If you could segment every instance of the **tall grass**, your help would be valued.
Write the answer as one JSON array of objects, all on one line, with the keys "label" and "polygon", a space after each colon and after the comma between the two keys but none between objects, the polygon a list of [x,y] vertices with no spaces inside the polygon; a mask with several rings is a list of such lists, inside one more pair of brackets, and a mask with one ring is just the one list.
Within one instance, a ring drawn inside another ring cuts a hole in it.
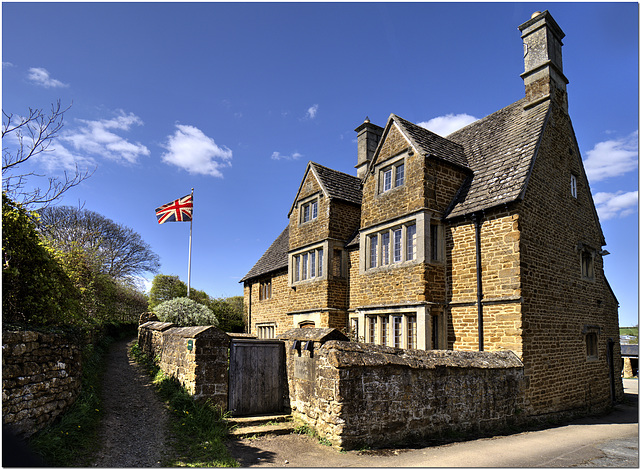
[{"label": "tall grass", "polygon": [[204,402],[194,400],[176,379],[163,374],[153,359],[142,353],[137,344],[134,344],[130,351],[132,356],[148,370],[159,395],[168,405],[171,413],[170,424],[171,434],[169,440],[173,450],[166,460],[161,462],[167,467],[238,467],[238,463],[229,453],[224,443],[228,433],[227,426],[223,412],[208,401]]}]

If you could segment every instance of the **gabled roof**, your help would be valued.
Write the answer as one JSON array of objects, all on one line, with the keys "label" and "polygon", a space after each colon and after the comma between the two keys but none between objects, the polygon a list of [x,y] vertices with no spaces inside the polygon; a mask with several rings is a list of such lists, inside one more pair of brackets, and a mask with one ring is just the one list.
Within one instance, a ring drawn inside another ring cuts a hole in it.
[{"label": "gabled roof", "polygon": [[362,194],[362,182],[360,178],[325,167],[314,162],[310,161],[308,164],[293,202],[288,214],[289,216],[294,208],[305,180],[310,172],[314,174],[325,196],[331,199],[336,199],[359,205],[361,204]]},{"label": "gabled roof", "polygon": [[450,207],[447,218],[465,215],[514,201],[523,196],[550,108],[550,100],[527,110],[523,109],[526,100],[522,99],[449,135],[447,139],[464,147],[466,158],[473,173],[464,184]]},{"label": "gabled roof", "polygon": [[287,226],[276,239],[253,267],[240,281],[240,283],[267,273],[282,269],[288,267],[289,233],[289,227]]}]

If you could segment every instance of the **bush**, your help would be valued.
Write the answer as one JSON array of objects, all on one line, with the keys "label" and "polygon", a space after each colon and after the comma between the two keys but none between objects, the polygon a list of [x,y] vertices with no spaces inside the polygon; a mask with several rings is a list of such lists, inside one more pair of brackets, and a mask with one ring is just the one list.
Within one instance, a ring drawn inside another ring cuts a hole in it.
[{"label": "bush", "polygon": [[188,298],[180,297],[162,303],[156,307],[154,311],[158,317],[160,321],[167,322],[171,322],[179,326],[185,327],[194,326],[204,326],[209,325],[218,326],[218,320],[211,309]]}]

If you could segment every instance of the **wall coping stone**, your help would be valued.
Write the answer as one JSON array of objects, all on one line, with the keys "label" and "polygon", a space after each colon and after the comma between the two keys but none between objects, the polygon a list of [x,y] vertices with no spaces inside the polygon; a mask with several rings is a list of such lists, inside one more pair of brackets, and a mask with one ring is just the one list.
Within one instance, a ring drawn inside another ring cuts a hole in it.
[{"label": "wall coping stone", "polygon": [[164,331],[171,328],[176,327],[174,323],[167,322],[153,321],[149,321],[139,326],[139,328],[143,328],[160,331]]},{"label": "wall coping stone", "polygon": [[325,353],[330,364],[337,368],[369,366],[399,365],[417,369],[434,369],[438,367],[461,368],[482,368],[486,369],[503,368],[523,368],[525,364],[511,351],[486,352],[466,351],[434,350],[427,351],[421,350],[407,350],[373,344],[367,344],[339,341],[327,341],[320,350]]},{"label": "wall coping stone", "polygon": [[249,333],[235,333],[227,332],[227,334],[230,338],[235,339],[233,338],[244,339],[257,339],[257,336],[253,334]]},{"label": "wall coping stone", "polygon": [[339,342],[344,341],[349,341],[346,335],[345,335],[337,329],[333,328],[294,328],[276,336],[276,339],[285,340],[313,341],[315,342],[324,343],[328,341],[335,341]]},{"label": "wall coping stone", "polygon": [[229,336],[224,332],[214,326],[193,326],[191,327],[175,327],[164,332],[165,336],[175,336],[187,338],[213,338],[218,337],[223,339],[230,340]]}]

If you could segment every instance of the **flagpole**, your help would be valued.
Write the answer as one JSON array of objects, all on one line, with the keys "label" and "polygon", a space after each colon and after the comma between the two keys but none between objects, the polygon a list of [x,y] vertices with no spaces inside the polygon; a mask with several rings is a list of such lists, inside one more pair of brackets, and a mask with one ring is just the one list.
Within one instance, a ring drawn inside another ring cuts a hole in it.
[{"label": "flagpole", "polygon": [[[191,264],[192,242],[192,229],[193,211],[193,207],[192,210],[190,224],[189,247],[188,270],[188,276],[187,293],[187,297],[191,296],[190,295],[191,268]],[[192,187],[191,194],[191,199],[193,205],[193,196],[194,190]]]}]

